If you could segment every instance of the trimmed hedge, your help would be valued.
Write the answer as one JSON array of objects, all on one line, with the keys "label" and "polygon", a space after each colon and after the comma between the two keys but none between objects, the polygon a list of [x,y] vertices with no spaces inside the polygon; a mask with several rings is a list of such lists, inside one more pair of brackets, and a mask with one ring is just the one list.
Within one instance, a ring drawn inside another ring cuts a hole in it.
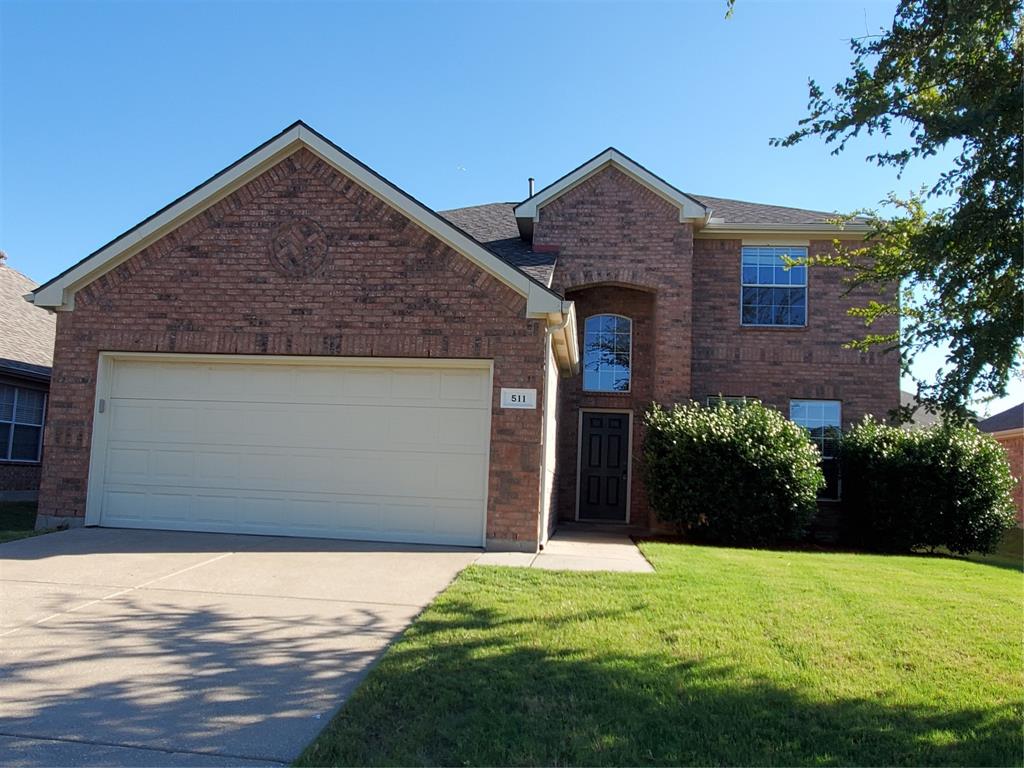
[{"label": "trimmed hedge", "polygon": [[955,553],[990,552],[997,547],[1005,530],[1016,522],[1011,494],[1014,483],[1003,448],[994,439],[970,425],[944,424],[913,432],[883,424],[868,417],[848,431],[841,444],[843,487],[843,537],[854,546],[881,551],[902,552],[943,547]]},{"label": "trimmed hedge", "polygon": [[816,512],[816,495],[824,485],[819,453],[806,431],[774,410],[753,402],[737,407],[722,403],[708,408],[697,403],[674,406],[669,412],[654,404],[645,416],[646,434],[642,458],[650,505],[661,521],[673,524],[679,531],[708,542],[747,546],[768,545],[799,538]]}]

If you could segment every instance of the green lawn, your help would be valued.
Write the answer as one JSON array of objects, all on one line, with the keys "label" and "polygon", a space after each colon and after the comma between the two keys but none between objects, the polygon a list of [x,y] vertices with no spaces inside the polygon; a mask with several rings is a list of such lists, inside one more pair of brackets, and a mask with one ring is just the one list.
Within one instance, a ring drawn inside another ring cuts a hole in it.
[{"label": "green lawn", "polygon": [[967,559],[977,562],[1024,570],[1024,529],[1015,527],[1006,532],[1000,545],[994,553],[988,555],[972,554],[967,556]]},{"label": "green lawn", "polygon": [[35,502],[0,502],[0,543],[30,536],[37,535],[47,531],[35,531],[36,507]]},{"label": "green lawn", "polygon": [[584,574],[471,567],[421,615],[299,761],[299,765],[601,765],[742,764],[843,765],[847,764],[1014,765],[1022,764],[1024,577],[1015,570],[945,557],[889,557],[851,554],[771,552],[647,542],[643,547],[657,574]]}]

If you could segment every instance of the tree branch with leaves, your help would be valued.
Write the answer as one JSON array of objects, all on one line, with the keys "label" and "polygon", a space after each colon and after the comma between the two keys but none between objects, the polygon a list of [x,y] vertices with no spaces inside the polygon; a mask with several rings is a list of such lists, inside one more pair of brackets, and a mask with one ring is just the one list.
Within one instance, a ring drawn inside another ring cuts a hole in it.
[{"label": "tree branch with leaves", "polygon": [[[1024,101],[1020,3],[1015,0],[901,0],[890,30],[851,40],[851,75],[827,92],[810,79],[808,114],[788,136],[771,140],[774,146],[789,147],[814,136],[823,139],[837,155],[862,134],[904,144],[868,156],[868,160],[903,172],[910,163],[952,148],[956,153],[949,167],[929,186],[905,198],[891,194],[886,201],[896,215],[860,211],[871,229],[863,243],[836,242],[836,255],[816,262],[845,269],[850,287],[874,287],[879,296],[851,310],[869,329],[864,337],[850,342],[853,347],[899,346],[905,371],[918,353],[939,345],[948,345],[946,364],[932,381],[917,380],[920,400],[946,413],[962,413],[969,398],[1005,395],[1011,377],[1020,376],[1024,335],[1024,212],[1022,208]],[[900,334],[873,334],[869,327],[877,320],[895,315],[900,318]]]}]

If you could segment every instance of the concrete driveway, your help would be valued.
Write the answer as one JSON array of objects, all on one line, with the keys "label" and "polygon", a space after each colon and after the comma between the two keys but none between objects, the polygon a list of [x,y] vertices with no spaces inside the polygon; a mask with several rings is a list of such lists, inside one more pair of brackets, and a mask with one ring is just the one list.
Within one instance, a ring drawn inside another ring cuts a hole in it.
[{"label": "concrete driveway", "polygon": [[476,550],[269,537],[104,529],[77,529],[0,545],[0,765],[254,765],[290,762],[315,737],[387,646],[456,574],[480,555]]}]

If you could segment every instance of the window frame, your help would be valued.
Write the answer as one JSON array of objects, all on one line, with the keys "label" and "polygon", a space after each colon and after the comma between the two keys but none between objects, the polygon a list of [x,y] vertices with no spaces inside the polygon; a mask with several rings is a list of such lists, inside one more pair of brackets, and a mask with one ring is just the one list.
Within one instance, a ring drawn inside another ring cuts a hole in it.
[{"label": "window frame", "polygon": [[[789,419],[809,432],[810,428],[794,419],[793,414],[794,404],[799,403],[828,404],[835,404],[838,409],[838,424],[833,427],[842,435],[842,426],[843,400],[816,398],[791,398],[789,402]],[[835,496],[826,495],[827,487],[820,492],[818,499],[826,501],[839,501],[842,496],[842,480],[836,463],[832,467],[836,473]],[[838,462],[838,456],[825,456],[822,445],[811,435],[810,439],[818,446],[822,456],[821,462],[823,469],[825,462]],[[827,428],[833,428],[830,424]]]},{"label": "window frame", "polygon": [[[2,446],[4,452],[0,459],[0,463],[29,465],[40,464],[42,460],[43,438],[46,420],[48,401],[48,391],[5,382],[0,382],[0,386],[10,387],[14,393],[14,399],[12,403],[11,420],[0,418],[0,424],[9,425],[10,429],[7,438],[6,445]],[[15,428],[17,426],[39,428],[39,435],[36,448],[36,459],[20,459],[12,458]],[[42,413],[39,424],[20,421],[17,420],[17,412],[19,393],[28,391],[42,395]]]},{"label": "window frame", "polygon": [[[587,394],[604,395],[626,395],[632,393],[632,378],[633,368],[632,364],[633,354],[633,336],[634,322],[632,318],[622,314],[610,312],[598,312],[584,318],[582,333],[582,340],[581,391]],[[587,325],[591,320],[604,317],[612,317],[627,321],[629,325],[628,370],[628,380],[627,389],[621,390],[589,389],[586,384]]]},{"label": "window frame", "polygon": [[[745,283],[743,276],[743,267],[744,251],[750,249],[799,250],[803,251],[803,258],[809,257],[809,245],[763,245],[743,244],[740,249],[740,263],[739,267],[740,277],[740,289],[738,305],[738,314],[741,327],[750,328],[779,329],[800,329],[808,327],[809,313],[809,271],[805,265],[804,282],[802,286],[785,285],[777,284]],[[745,288],[793,288],[802,287],[804,291],[804,319],[802,324],[753,323],[744,322],[743,315],[743,297]],[[793,253],[787,253],[791,258]]]}]

